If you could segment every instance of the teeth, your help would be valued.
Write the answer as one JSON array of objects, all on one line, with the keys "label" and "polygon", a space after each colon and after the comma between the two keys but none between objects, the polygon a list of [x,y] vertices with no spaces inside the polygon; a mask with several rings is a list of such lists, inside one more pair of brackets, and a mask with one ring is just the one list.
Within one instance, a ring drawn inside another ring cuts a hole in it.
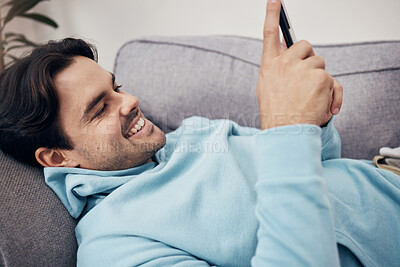
[{"label": "teeth", "polygon": [[142,126],[140,127],[144,126],[144,121],[141,117],[138,122],[138,125]]},{"label": "teeth", "polygon": [[127,135],[127,139],[128,138],[132,136],[138,132],[144,125],[144,120],[141,118],[140,118],[135,126],[131,129]]}]

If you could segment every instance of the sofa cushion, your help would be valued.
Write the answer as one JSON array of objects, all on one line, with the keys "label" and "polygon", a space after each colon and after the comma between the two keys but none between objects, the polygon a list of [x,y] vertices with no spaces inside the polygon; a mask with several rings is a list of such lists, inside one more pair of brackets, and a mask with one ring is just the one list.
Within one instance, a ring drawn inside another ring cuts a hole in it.
[{"label": "sofa cushion", "polygon": [[0,204],[0,249],[1,253],[0,262],[0,266],[76,266],[76,257],[77,243],[75,237],[74,230],[76,223],[68,213],[56,195],[45,185],[42,169],[32,167],[19,163],[7,155],[0,151]]},{"label": "sofa cushion", "polygon": [[[123,83],[123,89],[138,97],[141,102],[140,106],[145,115],[167,132],[176,129],[184,118],[194,115],[204,116],[211,119],[220,118],[228,118],[246,126],[259,127],[258,111],[256,97],[256,86],[263,41],[257,39],[228,36],[208,36],[206,37],[158,37],[133,40],[125,44],[119,51],[114,68],[118,82]],[[385,146],[394,147],[400,144],[400,75],[400,41],[355,44],[315,46],[315,52],[325,58],[328,72],[335,77],[344,87],[344,100],[341,112],[333,121],[342,138],[342,157],[370,159],[377,155],[380,147]]]}]

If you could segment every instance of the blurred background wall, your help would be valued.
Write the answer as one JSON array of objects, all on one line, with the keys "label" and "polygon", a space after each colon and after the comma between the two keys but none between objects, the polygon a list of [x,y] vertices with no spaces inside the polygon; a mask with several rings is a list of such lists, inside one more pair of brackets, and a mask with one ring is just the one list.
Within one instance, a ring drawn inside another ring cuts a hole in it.
[{"label": "blurred background wall", "polygon": [[[230,35],[238,35],[261,38],[266,6],[266,0],[113,0],[50,0],[39,4],[33,11],[41,12],[53,18],[60,26],[57,30],[23,19],[12,21],[6,30],[16,30],[21,31],[34,40],[41,42],[70,36],[83,38],[95,44],[99,51],[99,63],[108,70],[112,71],[115,57],[118,50],[126,41],[143,36],[162,35],[213,35],[217,34]],[[286,0],[286,5],[298,39],[306,39],[315,44],[360,42],[382,40],[400,40],[400,0]]]}]

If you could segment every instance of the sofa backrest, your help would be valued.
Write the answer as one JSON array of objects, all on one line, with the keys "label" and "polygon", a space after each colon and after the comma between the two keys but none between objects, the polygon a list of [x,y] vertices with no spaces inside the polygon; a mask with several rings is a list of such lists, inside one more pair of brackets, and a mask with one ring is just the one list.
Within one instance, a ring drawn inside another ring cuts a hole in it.
[{"label": "sofa backrest", "polygon": [[[140,106],[145,116],[149,117],[164,130],[168,132],[176,128],[184,118],[194,115],[204,116],[210,118],[229,118],[245,126],[259,127],[256,88],[260,59],[262,51],[262,40],[229,36],[209,36],[207,37],[166,37],[146,38],[130,41],[121,48],[116,59],[114,70],[118,82],[124,85],[122,89],[138,97],[141,102]],[[398,147],[400,142],[400,62],[400,41],[381,42],[339,45],[314,46],[316,53],[325,58],[327,71],[344,86],[344,100],[341,112],[333,121],[340,134],[342,141],[342,157],[369,159],[378,154],[379,148],[383,146]]]}]

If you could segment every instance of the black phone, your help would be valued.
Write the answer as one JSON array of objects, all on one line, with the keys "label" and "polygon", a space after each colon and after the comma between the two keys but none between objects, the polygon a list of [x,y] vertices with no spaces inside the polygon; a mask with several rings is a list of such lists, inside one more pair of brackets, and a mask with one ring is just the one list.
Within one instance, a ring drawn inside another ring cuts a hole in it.
[{"label": "black phone", "polygon": [[280,22],[280,26],[283,36],[284,39],[288,48],[292,45],[297,41],[295,36],[293,28],[289,19],[287,11],[283,0],[281,0]]}]

